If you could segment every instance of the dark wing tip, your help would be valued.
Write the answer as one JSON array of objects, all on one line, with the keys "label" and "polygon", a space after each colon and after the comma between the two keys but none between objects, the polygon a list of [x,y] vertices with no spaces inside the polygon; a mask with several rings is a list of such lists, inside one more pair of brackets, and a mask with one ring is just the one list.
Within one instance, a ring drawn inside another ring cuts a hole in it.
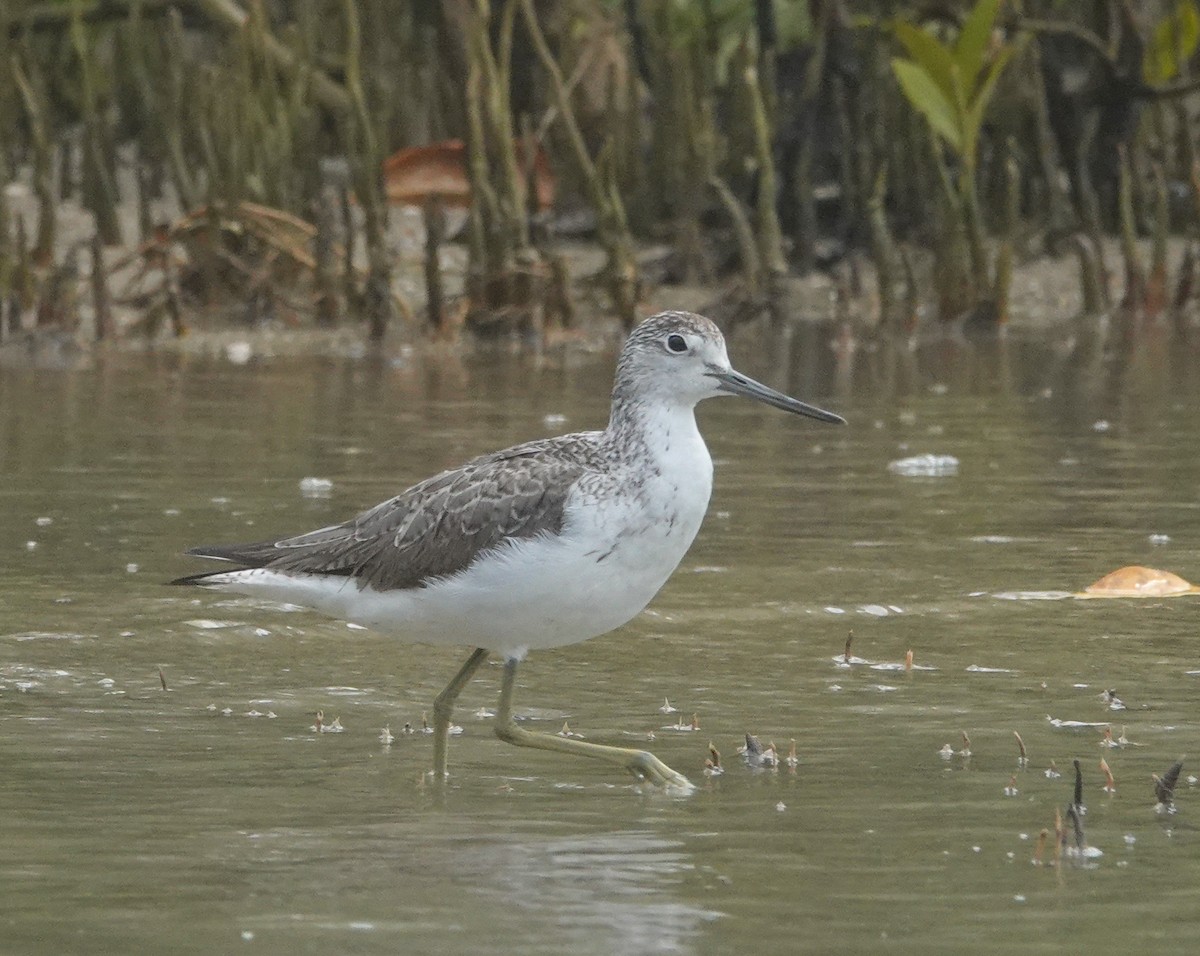
[{"label": "dark wing tip", "polygon": [[248,563],[242,556],[251,546],[234,546],[223,545],[219,546],[199,546],[187,549],[184,553],[185,555],[239,563]]},{"label": "dark wing tip", "polygon": [[207,579],[220,574],[229,573],[224,571],[211,571],[187,575],[164,583],[170,586],[208,586]]},{"label": "dark wing tip", "polygon": [[[191,548],[184,552],[188,556],[206,558],[252,567],[261,566],[264,562],[260,556],[250,553],[252,546],[200,546]],[[217,575],[229,573],[225,570],[194,573],[166,582],[170,585],[195,586],[208,586],[207,579]]]}]

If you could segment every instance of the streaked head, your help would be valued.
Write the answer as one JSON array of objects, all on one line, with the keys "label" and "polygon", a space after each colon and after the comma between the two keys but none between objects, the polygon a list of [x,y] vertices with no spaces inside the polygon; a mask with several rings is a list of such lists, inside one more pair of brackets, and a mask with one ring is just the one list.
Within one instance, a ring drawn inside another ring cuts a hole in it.
[{"label": "streaked head", "polygon": [[654,401],[670,404],[693,406],[704,399],[729,395],[749,397],[780,409],[830,423],[845,424],[840,416],[792,398],[737,372],[731,367],[722,333],[709,319],[694,313],[669,311],[651,317],[636,327],[627,339],[618,364],[614,395],[616,401]]}]

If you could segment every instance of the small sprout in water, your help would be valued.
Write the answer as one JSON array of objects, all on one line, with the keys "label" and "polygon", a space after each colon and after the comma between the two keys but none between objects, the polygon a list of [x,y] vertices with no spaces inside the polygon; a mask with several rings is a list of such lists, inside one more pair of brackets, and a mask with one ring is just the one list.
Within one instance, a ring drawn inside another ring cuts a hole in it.
[{"label": "small sprout in water", "polygon": [[323,731],[323,723],[324,715],[322,710],[318,710],[315,716],[315,724],[310,727],[310,730],[319,733]]},{"label": "small sprout in water", "polygon": [[1040,831],[1037,841],[1032,862],[1034,866],[1039,866],[1043,865],[1043,856],[1046,843],[1049,833],[1048,829],[1044,828]]},{"label": "small sprout in water", "polygon": [[1056,779],[1062,776],[1058,768],[1055,761],[1051,759],[1050,766],[1044,771],[1044,775],[1049,779]]},{"label": "small sprout in water", "polygon": [[1120,745],[1113,737],[1111,726],[1106,726],[1103,737],[1100,743],[1100,747],[1113,748],[1118,748]]},{"label": "small sprout in water", "polygon": [[948,742],[938,751],[938,755],[945,760],[950,760],[956,754],[953,748]]},{"label": "small sprout in water", "polygon": [[971,756],[970,740],[965,730],[964,731],[960,731],[963,744],[962,750],[960,752],[960,756],[967,757]]},{"label": "small sprout in water", "polygon": [[1109,709],[1116,711],[1126,709],[1126,705],[1117,695],[1115,690],[1111,689],[1106,689],[1100,696],[1102,701],[1107,704]]},{"label": "small sprout in water", "polygon": [[777,748],[773,740],[762,753],[762,766],[773,768],[777,768],[780,762]]},{"label": "small sprout in water", "polygon": [[1123,748],[1129,745],[1129,741],[1126,735],[1127,728],[1123,725],[1121,735],[1117,739],[1118,746]]},{"label": "small sprout in water", "polygon": [[421,733],[429,735],[433,733],[433,728],[429,725],[427,712],[422,712],[421,717]]},{"label": "small sprout in water", "polygon": [[1152,773],[1154,788],[1159,811],[1174,812],[1174,792],[1182,769],[1183,759],[1177,761],[1161,776]]},{"label": "small sprout in water", "polygon": [[659,709],[661,713],[666,714],[675,713],[678,709],[672,706],[668,698],[664,698],[664,704]]},{"label": "small sprout in water", "polygon": [[320,733],[341,733],[345,731],[341,724],[340,717],[335,717],[331,723],[324,725],[320,728]]},{"label": "small sprout in water", "polygon": [[381,730],[379,737],[380,742],[389,747],[394,741],[395,737],[390,730],[390,724]]},{"label": "small sprout in water", "polygon": [[906,654],[904,667],[906,672],[911,672],[913,667],[913,653],[912,649],[909,649]]},{"label": "small sprout in water", "polygon": [[1075,811],[1077,816],[1080,817],[1087,811],[1084,806],[1082,797],[1083,793],[1083,787],[1081,763],[1078,759],[1074,759],[1073,764],[1075,771],[1075,778],[1072,803],[1070,808]]},{"label": "small sprout in water", "polygon": [[1016,776],[1012,775],[1008,784],[1003,790],[1004,796],[1014,797],[1020,794],[1016,784]]},{"label": "small sprout in water", "polygon": [[848,633],[845,643],[843,659],[844,663],[849,664],[851,663],[851,647],[854,635],[853,628]]},{"label": "small sprout in water", "polygon": [[784,762],[791,768],[796,768],[799,762],[797,754],[797,748],[796,741],[793,737],[790,742],[790,746],[788,754]]},{"label": "small sprout in water", "polygon": [[716,776],[724,773],[724,769],[721,765],[719,752],[715,747],[711,740],[708,745],[709,757],[705,759],[704,769],[704,773],[709,776]]},{"label": "small sprout in water", "polygon": [[568,722],[564,721],[562,729],[558,732],[558,736],[570,739],[573,738],[582,739],[584,735],[575,732],[570,729]]},{"label": "small sprout in water", "polygon": [[161,688],[164,692],[169,690],[162,667],[158,668],[158,675],[160,679]]},{"label": "small sprout in water", "polygon": [[1116,793],[1115,781],[1110,768],[1105,759],[1101,758],[1099,766],[1100,770],[1105,774],[1105,783],[1103,788],[1104,792],[1111,793]]},{"label": "small sprout in water", "polygon": [[1014,730],[1013,732],[1019,748],[1019,755],[1018,762],[1019,766],[1026,766],[1029,761],[1026,746],[1019,732]]},{"label": "small sprout in water", "polygon": [[698,714],[694,713],[692,716],[690,728],[693,731],[697,731],[700,729],[698,717]]}]

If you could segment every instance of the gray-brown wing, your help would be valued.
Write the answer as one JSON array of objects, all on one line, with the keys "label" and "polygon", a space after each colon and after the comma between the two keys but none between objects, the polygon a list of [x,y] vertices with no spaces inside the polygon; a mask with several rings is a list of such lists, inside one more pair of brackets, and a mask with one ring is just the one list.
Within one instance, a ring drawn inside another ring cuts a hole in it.
[{"label": "gray-brown wing", "polygon": [[588,468],[585,455],[552,453],[560,449],[549,442],[534,442],[475,460],[458,469],[438,474],[344,523],[287,539],[238,546],[194,549],[189,553],[284,571],[345,575],[354,578],[359,586],[387,590],[423,586],[428,580],[462,571],[479,555],[509,540],[561,532],[566,501],[572,485]]}]

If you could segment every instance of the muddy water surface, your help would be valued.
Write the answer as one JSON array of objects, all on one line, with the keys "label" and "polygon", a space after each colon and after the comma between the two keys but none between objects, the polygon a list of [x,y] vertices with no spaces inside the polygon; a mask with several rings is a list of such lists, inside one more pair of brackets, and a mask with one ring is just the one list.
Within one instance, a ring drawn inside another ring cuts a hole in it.
[{"label": "muddy water surface", "polygon": [[[125,356],[74,371],[0,370],[0,806],[0,952],[359,953],[1117,952],[1193,945],[1200,869],[1200,789],[1185,778],[1200,770],[1200,662],[1196,598],[1140,602],[1044,600],[1039,592],[1076,591],[1115,567],[1140,562],[1200,578],[1200,397],[1193,353],[1148,349],[1121,369],[1040,345],[940,346],[915,355],[859,352],[853,370],[832,368],[826,347],[799,343],[794,362],[738,362],[749,372],[844,413],[852,426],[834,430],[742,402],[707,403],[700,418],[718,466],[712,512],[691,553],[649,612],[619,632],[573,648],[533,655],[523,669],[518,702],[534,726],[606,742],[644,742],[699,786],[687,799],[644,792],[606,766],[500,745],[479,709],[494,706],[499,669],[487,667],[465,691],[445,789],[425,781],[431,741],[414,729],[463,654],[399,644],[296,610],[161,586],[196,565],[179,555],[187,545],[295,532],[339,520],[437,469],[509,442],[603,424],[613,357],[489,358],[437,362],[324,359],[233,363]],[[1039,833],[1071,799],[1074,758],[1083,767],[1086,840],[1102,853],[1052,867],[1031,864]],[[749,768],[735,752],[747,731],[798,753],[797,767]],[[1150,777],[1188,753],[1175,814],[1157,813]],[[921,453],[955,457],[957,473],[914,478],[887,466]],[[702,773],[710,739],[723,754],[724,775]],[[333,482],[325,498],[301,493],[306,476]],[[1116,792],[1103,792],[1102,756],[1115,774]],[[1126,747],[1102,746],[1108,723]],[[851,629],[853,665],[839,660]]]}]

